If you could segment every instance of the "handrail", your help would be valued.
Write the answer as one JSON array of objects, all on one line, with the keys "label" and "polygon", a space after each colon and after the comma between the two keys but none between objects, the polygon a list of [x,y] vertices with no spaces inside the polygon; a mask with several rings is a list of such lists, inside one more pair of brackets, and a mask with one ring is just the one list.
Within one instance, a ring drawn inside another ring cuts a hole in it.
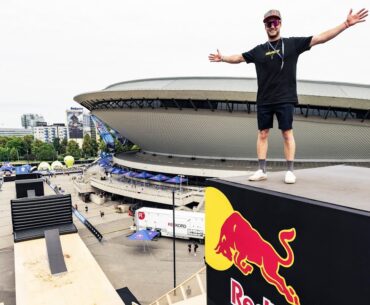
[{"label": "handrail", "polygon": [[[206,293],[206,283],[201,281],[200,275],[205,273],[206,269],[206,265],[200,269],[200,270],[171,290],[157,299],[153,302],[148,305],[163,305],[168,304],[168,305],[191,298],[192,297],[198,296]],[[199,289],[199,293],[191,293],[189,283],[195,279]],[[176,295],[177,290],[181,291],[181,295]],[[173,302],[173,296],[176,296],[177,300]],[[185,290],[185,286],[188,286]]]}]

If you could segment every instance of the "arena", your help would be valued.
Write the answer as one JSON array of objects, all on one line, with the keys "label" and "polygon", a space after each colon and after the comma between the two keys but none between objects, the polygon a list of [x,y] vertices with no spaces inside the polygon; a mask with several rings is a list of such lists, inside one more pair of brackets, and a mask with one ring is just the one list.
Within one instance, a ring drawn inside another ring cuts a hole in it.
[{"label": "arena", "polygon": [[[181,78],[165,78],[128,81],[112,85],[103,90],[78,95],[74,99],[79,103],[131,141],[141,147],[143,154],[183,157],[188,159],[251,160],[256,159],[255,146],[257,125],[256,120],[256,106],[255,102],[257,86],[255,79],[245,78],[185,77]],[[295,109],[295,122],[294,129],[297,141],[297,160],[370,160],[370,98],[370,86],[352,84],[309,81],[298,81],[299,104]],[[282,145],[279,132],[275,127],[269,143],[269,159],[282,159]]]}]

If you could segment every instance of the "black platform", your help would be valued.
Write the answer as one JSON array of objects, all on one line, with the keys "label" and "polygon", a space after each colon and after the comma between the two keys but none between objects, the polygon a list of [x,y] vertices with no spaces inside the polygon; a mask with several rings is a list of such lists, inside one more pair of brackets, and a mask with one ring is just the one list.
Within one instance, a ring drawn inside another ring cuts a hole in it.
[{"label": "black platform", "polygon": [[274,191],[290,195],[297,196],[329,203],[336,205],[370,212],[370,168],[339,165],[335,166],[331,166],[318,168],[304,169],[295,171],[297,178],[297,183],[292,185],[283,183],[284,176],[285,172],[272,172],[268,173],[268,180],[257,182],[248,181],[248,177],[244,176],[240,177],[232,177],[222,179],[225,181],[247,186],[255,187],[262,190]]},{"label": "black platform", "polygon": [[[249,182],[246,177],[236,177],[209,181],[209,185],[225,195],[232,207],[233,212],[226,216],[221,230],[212,232],[219,237],[219,247],[212,247],[211,251],[221,250],[214,256],[229,260],[231,265],[227,270],[217,271],[210,263],[207,267],[207,293],[208,305],[219,304],[230,304],[233,297],[234,304],[244,304],[243,299],[250,298],[256,304],[349,305],[347,304],[369,305],[370,296],[370,168],[342,166],[297,170],[297,183],[293,185],[283,184],[284,172],[269,173],[268,181]],[[218,203],[206,201],[206,205]]]}]

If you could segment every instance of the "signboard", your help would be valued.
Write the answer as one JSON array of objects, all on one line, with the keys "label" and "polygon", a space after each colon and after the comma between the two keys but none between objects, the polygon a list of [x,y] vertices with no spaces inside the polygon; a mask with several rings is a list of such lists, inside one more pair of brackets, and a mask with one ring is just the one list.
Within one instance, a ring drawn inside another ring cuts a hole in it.
[{"label": "signboard", "polygon": [[206,191],[206,231],[207,305],[280,305],[321,304],[325,305],[370,304],[370,213],[345,207],[272,191],[212,179]]},{"label": "signboard", "polygon": [[82,139],[83,137],[83,112],[82,108],[81,110],[75,109],[77,110],[67,110],[67,122],[69,138],[72,139]]}]

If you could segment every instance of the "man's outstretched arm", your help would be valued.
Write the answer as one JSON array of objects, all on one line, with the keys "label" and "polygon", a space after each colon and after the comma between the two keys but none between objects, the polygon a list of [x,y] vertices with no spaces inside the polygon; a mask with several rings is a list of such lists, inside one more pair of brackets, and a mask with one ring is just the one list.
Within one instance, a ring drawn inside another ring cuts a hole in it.
[{"label": "man's outstretched arm", "polygon": [[211,62],[224,62],[232,64],[236,64],[238,63],[245,62],[245,61],[244,57],[240,54],[227,56],[223,55],[222,56],[220,52],[217,48],[217,54],[210,54],[208,57]]},{"label": "man's outstretched arm", "polygon": [[310,47],[314,46],[315,45],[324,43],[332,39],[342,32],[346,29],[358,23],[366,21],[365,20],[365,19],[368,15],[368,10],[364,9],[362,9],[355,14],[352,14],[352,9],[351,9],[347,17],[346,21],[334,28],[324,32],[318,35],[313,36],[312,41],[311,39]]}]

